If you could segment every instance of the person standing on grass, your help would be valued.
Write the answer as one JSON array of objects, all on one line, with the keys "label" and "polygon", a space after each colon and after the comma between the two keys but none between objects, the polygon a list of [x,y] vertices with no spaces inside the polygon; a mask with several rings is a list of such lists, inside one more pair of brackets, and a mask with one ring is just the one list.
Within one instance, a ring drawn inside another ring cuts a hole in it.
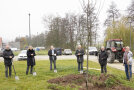
[{"label": "person standing on grass", "polygon": [[107,66],[106,68],[107,64],[107,61],[108,55],[106,51],[105,50],[104,46],[102,46],[99,54],[99,61],[101,68],[101,73],[105,73],[103,72],[107,73]]},{"label": "person standing on grass", "polygon": [[9,69],[9,75],[11,78],[12,70],[12,60],[14,57],[14,55],[12,51],[8,45],[7,44],[3,53],[4,62],[5,66],[5,75],[7,79],[8,75],[8,67]]},{"label": "person standing on grass", "polygon": [[48,54],[50,61],[50,70],[52,70],[52,62],[54,65],[54,72],[57,72],[56,67],[56,62],[57,56],[56,58],[57,52],[54,48],[55,47],[51,46],[49,52],[48,50]]},{"label": "person standing on grass", "polygon": [[133,53],[131,52],[129,47],[127,46],[125,50],[125,52],[123,58],[123,64],[125,67],[125,71],[127,79],[128,80],[130,80],[132,77],[132,65],[133,57]]},{"label": "person standing on grass", "polygon": [[77,58],[78,67],[78,71],[80,71],[80,73],[83,73],[83,66],[84,58],[84,54],[85,54],[83,49],[82,49],[81,45],[78,45],[77,49],[75,53],[75,54]]},{"label": "person standing on grass", "polygon": [[28,75],[29,69],[29,67],[31,67],[30,72],[31,75],[33,72],[33,67],[35,64],[35,55],[36,57],[35,51],[34,51],[32,46],[29,46],[29,49],[27,51],[27,64],[26,75]]}]

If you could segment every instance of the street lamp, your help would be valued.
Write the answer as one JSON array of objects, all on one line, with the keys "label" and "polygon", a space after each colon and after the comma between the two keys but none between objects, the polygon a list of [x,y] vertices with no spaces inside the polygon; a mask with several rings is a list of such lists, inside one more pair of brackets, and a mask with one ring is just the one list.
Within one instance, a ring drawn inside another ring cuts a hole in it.
[{"label": "street lamp", "polygon": [[131,28],[132,18],[130,17],[128,17],[128,23],[130,23],[130,50],[131,48]]},{"label": "street lamp", "polygon": [[38,46],[38,39],[39,41],[38,31],[37,33],[37,48]]},{"label": "street lamp", "polygon": [[31,32],[30,21],[30,16],[31,14],[29,12],[28,16],[29,14],[29,46],[31,43]]}]

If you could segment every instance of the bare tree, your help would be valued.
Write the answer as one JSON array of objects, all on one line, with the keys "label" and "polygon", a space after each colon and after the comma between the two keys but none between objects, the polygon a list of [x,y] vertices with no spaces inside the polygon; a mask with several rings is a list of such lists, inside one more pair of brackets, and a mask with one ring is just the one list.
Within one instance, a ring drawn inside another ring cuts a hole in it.
[{"label": "bare tree", "polygon": [[112,2],[109,9],[107,11],[108,15],[107,18],[104,23],[105,26],[109,26],[114,25],[112,26],[114,29],[115,25],[116,24],[114,24],[118,19],[120,15],[119,11],[116,7],[116,4],[113,2]]},{"label": "bare tree", "polygon": [[93,30],[94,24],[97,19],[97,14],[96,16],[94,12],[95,8],[95,4],[94,6],[91,1],[90,3],[89,0],[88,0],[86,4],[85,1],[86,0],[82,0],[82,5],[81,3],[84,12],[86,15],[86,25],[87,29],[86,27],[87,33],[87,72],[86,76],[87,74],[86,79],[86,84],[87,90],[88,90],[88,85],[87,87],[88,79],[88,70],[89,66],[88,65],[89,57],[88,52],[89,54],[89,46],[92,46],[92,35],[93,37],[92,33],[93,35]]}]

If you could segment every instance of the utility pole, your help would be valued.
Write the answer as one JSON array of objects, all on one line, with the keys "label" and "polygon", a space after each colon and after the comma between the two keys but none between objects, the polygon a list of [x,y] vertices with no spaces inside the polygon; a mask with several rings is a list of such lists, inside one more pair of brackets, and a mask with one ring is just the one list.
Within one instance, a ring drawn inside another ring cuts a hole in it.
[{"label": "utility pole", "polygon": [[130,48],[132,51],[131,44],[131,28],[132,18],[130,17],[128,17],[128,23],[130,23]]},{"label": "utility pole", "polygon": [[37,33],[37,48],[38,46],[38,39],[39,41],[38,31]]},{"label": "utility pole", "polygon": [[31,32],[30,21],[30,16],[31,14],[29,12],[28,16],[29,14],[29,40],[28,45],[31,45]]},{"label": "utility pole", "polygon": [[131,25],[132,21],[130,24],[130,50],[131,48]]}]

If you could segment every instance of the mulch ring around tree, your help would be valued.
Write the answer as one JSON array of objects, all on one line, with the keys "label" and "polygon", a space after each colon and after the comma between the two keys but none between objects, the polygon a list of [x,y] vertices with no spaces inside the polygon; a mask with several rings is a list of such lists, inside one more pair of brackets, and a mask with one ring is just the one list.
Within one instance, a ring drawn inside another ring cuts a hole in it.
[{"label": "mulch ring around tree", "polygon": [[80,74],[74,75],[76,74],[72,74],[70,75],[64,76],[49,80],[48,79],[48,83],[50,83],[60,85],[65,86],[69,85],[71,88],[75,88],[76,86],[74,85],[80,86],[79,89],[80,90],[87,90],[87,86],[88,86],[88,90],[133,90],[132,88],[121,85],[120,81],[113,75],[108,74],[108,75],[101,74],[100,76],[96,76],[88,74],[88,79],[88,83],[86,83],[86,79],[87,81],[86,77],[87,75],[85,74]]}]

